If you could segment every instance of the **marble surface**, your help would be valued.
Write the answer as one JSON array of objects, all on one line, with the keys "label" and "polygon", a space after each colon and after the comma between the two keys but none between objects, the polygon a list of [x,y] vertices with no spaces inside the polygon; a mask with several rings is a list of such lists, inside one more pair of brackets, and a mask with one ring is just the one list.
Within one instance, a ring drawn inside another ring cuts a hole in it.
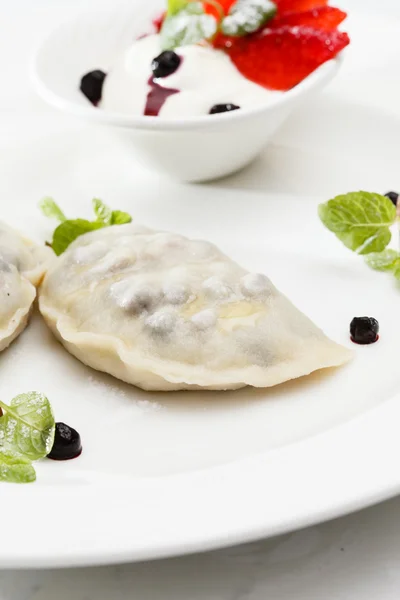
[{"label": "marble surface", "polygon": [[[44,571],[0,571],[0,600],[120,600],[124,599],[141,600],[299,600],[398,600],[400,584],[400,497],[353,515],[274,539],[215,552],[149,563],[102,568]],[[0,0],[2,15],[0,22],[0,63],[2,71],[3,92],[0,99],[0,147],[12,148],[16,151],[21,140],[39,135],[46,129],[56,131],[59,123],[58,114],[47,109],[30,91],[26,70],[29,50],[47,27],[78,7],[91,4],[94,0]],[[373,13],[377,10],[400,18],[400,2],[394,0],[348,0],[341,5],[360,8]],[[55,534],[62,533],[62,514],[59,523],[53,523]],[[9,48],[13,48],[13,60],[9,61]]]},{"label": "marble surface", "polygon": [[399,596],[400,576],[398,566],[400,558],[400,497],[380,505],[347,517],[270,540],[220,551],[155,562],[111,567],[35,572],[0,572],[0,600],[267,600],[397,600]]}]

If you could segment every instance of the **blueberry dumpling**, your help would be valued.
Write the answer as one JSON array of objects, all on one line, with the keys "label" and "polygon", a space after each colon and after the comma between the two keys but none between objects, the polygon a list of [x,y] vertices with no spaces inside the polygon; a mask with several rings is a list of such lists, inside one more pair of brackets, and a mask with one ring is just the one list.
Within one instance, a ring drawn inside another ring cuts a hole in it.
[{"label": "blueberry dumpling", "polygon": [[25,328],[28,322],[32,306],[36,296],[36,288],[42,280],[47,267],[53,256],[52,250],[43,246],[38,246],[21,236],[5,224],[0,222],[0,351],[4,350]]},{"label": "blueberry dumpling", "polygon": [[350,359],[351,351],[332,341],[285,297],[273,285],[265,275],[250,273],[226,256],[213,244],[132,224],[103,228],[81,236],[52,264],[41,287],[39,302],[41,312],[49,326],[68,351],[89,366],[147,390],[212,389],[236,389],[244,386],[269,387],[326,367],[338,366]]}]

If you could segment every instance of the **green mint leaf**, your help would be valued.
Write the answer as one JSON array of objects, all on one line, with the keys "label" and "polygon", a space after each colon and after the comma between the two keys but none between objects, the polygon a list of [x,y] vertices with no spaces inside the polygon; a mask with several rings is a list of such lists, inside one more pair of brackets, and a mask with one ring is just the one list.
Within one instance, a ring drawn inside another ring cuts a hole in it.
[{"label": "green mint leaf", "polygon": [[47,243],[53,250],[57,256],[63,253],[71,243],[81,235],[107,226],[124,224],[132,221],[131,216],[127,213],[119,210],[113,211],[101,200],[96,198],[92,200],[93,209],[97,218],[95,222],[83,219],[66,220],[65,216],[54,201],[49,198],[45,198],[38,204],[46,216],[52,216],[63,222],[54,230],[52,244]]},{"label": "green mint leaf", "polygon": [[277,12],[277,7],[275,3],[270,0],[238,0],[230,7],[228,15],[221,21],[221,29],[224,34],[230,36],[243,36],[256,31],[275,16]]},{"label": "green mint leaf", "polygon": [[381,195],[361,191],[338,196],[324,204],[320,205],[318,210],[320,218],[324,225],[340,239],[346,247],[360,254],[378,253],[384,250],[391,240],[390,228],[396,220],[396,208],[389,199]]},{"label": "green mint leaf", "polygon": [[62,211],[53,199],[49,197],[44,197],[39,203],[39,207],[44,215],[49,218],[53,218],[61,222],[66,221],[66,217]]},{"label": "green mint leaf", "polygon": [[132,217],[127,213],[122,211],[116,210],[117,211],[112,211],[111,220],[111,225],[120,225],[129,223],[132,221]]},{"label": "green mint leaf", "polygon": [[3,415],[0,419],[1,427],[1,450],[14,453],[30,460],[36,460],[45,457],[51,450],[54,442],[55,422],[50,403],[44,395],[36,392],[30,392],[16,396],[9,407],[0,400],[0,406],[3,411]]},{"label": "green mint leaf", "polygon": [[0,447],[0,482],[21,483],[29,483],[36,480],[36,474],[30,460],[27,459],[12,452],[5,450]]},{"label": "green mint leaf", "polygon": [[396,251],[391,249],[387,249],[383,251],[376,253],[371,253],[366,255],[364,259],[367,265],[373,269],[381,271],[389,271],[394,270],[396,266],[400,263],[400,254]]},{"label": "green mint leaf", "polygon": [[93,209],[98,221],[103,223],[105,226],[112,224],[112,212],[110,208],[99,199],[95,198],[92,201]]},{"label": "green mint leaf", "polygon": [[205,13],[201,2],[190,2],[184,8],[169,16],[165,19],[160,33],[161,39],[162,50],[173,49],[180,46],[196,44],[204,40],[210,39],[216,34],[218,26],[217,21],[213,16]]},{"label": "green mint leaf", "polygon": [[400,279],[400,253],[391,249],[387,249],[382,252],[378,253],[372,253],[366,256],[365,257],[365,261],[368,266],[376,270],[381,271],[391,272],[396,278],[396,279]]},{"label": "green mint leaf", "polygon": [[57,256],[61,255],[75,239],[84,234],[104,227],[104,223],[98,221],[92,222],[82,219],[78,219],[74,220],[67,220],[59,225],[54,232],[53,237],[52,246],[53,250]]},{"label": "green mint leaf", "polygon": [[391,270],[396,279],[400,280],[400,259],[394,263]]},{"label": "green mint leaf", "polygon": [[171,15],[175,14],[186,7],[190,0],[168,0],[168,4],[167,15]]}]

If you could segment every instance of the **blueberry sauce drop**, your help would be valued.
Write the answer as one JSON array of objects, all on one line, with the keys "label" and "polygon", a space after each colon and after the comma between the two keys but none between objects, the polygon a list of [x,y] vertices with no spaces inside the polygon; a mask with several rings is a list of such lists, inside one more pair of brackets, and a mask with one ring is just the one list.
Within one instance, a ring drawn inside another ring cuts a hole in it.
[{"label": "blueberry sauce drop", "polygon": [[169,96],[179,92],[181,90],[170,88],[166,88],[160,85],[155,82],[153,77],[149,77],[148,84],[151,88],[147,96],[145,108],[144,113],[145,116],[158,116],[162,107]]}]

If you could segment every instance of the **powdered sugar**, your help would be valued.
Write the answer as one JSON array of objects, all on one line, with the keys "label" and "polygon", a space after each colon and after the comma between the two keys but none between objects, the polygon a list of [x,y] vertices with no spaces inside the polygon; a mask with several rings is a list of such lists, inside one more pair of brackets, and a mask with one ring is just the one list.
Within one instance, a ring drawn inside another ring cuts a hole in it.
[{"label": "powdered sugar", "polygon": [[215,310],[211,309],[206,309],[194,315],[191,320],[192,322],[198,329],[203,330],[209,329],[215,325],[217,321],[217,314]]},{"label": "powdered sugar", "polygon": [[256,274],[250,273],[241,278],[241,287],[244,295],[252,297],[257,296],[265,295],[271,288],[271,284],[269,278],[262,274]]},{"label": "powdered sugar", "polygon": [[229,15],[223,21],[222,26],[223,32],[227,35],[242,35],[254,32],[270,17],[276,13],[276,7],[275,3],[269,0],[237,0],[233,5]]}]

